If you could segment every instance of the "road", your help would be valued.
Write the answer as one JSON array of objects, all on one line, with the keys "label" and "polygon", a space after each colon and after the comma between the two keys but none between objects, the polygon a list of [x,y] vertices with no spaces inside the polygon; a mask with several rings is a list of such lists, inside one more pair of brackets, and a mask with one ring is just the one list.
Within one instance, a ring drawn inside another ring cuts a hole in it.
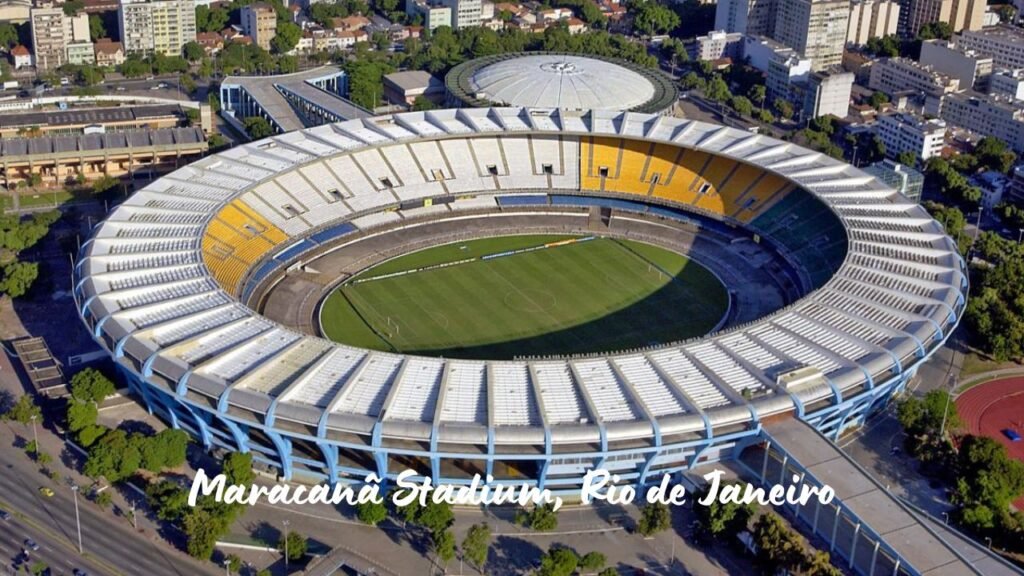
[{"label": "road", "polygon": [[[0,476],[0,508],[21,516],[11,524],[28,527],[29,532],[24,537],[14,530],[14,542],[9,544],[5,539],[3,551],[30,536],[43,547],[40,552],[52,558],[51,566],[60,566],[65,573],[70,573],[70,563],[81,564],[87,571],[97,574],[152,576],[182,576],[194,574],[220,574],[208,563],[200,563],[165,545],[154,535],[135,532],[124,518],[115,517],[110,511],[103,511],[80,494],[78,500],[82,529],[84,557],[78,554],[74,501],[70,484],[65,478],[58,484],[43,476],[24,452],[14,446],[15,436],[24,434],[18,425],[4,425],[0,437],[0,462],[4,462],[4,469]],[[55,492],[49,499],[39,493],[39,486],[47,486]],[[76,480],[85,485],[85,478]]]}]

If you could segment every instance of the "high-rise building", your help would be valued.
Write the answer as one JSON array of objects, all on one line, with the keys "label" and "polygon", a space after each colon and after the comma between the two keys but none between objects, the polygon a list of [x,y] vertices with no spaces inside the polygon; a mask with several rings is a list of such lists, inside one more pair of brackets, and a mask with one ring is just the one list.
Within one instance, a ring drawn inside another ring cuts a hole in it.
[{"label": "high-rise building", "polygon": [[773,37],[775,22],[775,9],[777,0],[720,0],[716,5],[715,29],[727,32],[734,32],[758,36]]},{"label": "high-rise building", "polygon": [[850,15],[849,0],[778,0],[773,39],[792,48],[811,61],[812,69],[817,71],[841,64],[846,41],[848,20]]},{"label": "high-rise building", "polygon": [[121,40],[126,53],[159,53],[165,55],[180,55],[184,44],[196,40],[195,6],[192,0],[121,0],[118,11]]},{"label": "high-rise building", "polygon": [[72,43],[87,44],[92,51],[92,46],[90,42],[88,16],[84,12],[75,16],[67,16],[61,7],[56,8],[33,8],[30,13],[33,47],[35,51],[37,68],[45,70],[57,68],[68,63],[68,48]]},{"label": "high-rise building", "polygon": [[854,74],[838,69],[815,72],[808,75],[805,88],[802,109],[803,117],[808,118],[830,115],[840,118],[845,118],[848,114],[854,78]]},{"label": "high-rise building", "polygon": [[250,37],[255,44],[266,50],[270,51],[272,39],[276,36],[277,12],[271,5],[263,2],[258,2],[243,7],[241,14],[241,20],[244,34]]},{"label": "high-rise building", "polygon": [[921,28],[932,22],[944,22],[949,24],[954,32],[981,29],[984,25],[986,0],[901,0],[900,7],[900,34],[913,37],[917,35]]},{"label": "high-rise building", "polygon": [[716,60],[727,57],[737,61],[742,57],[744,42],[744,35],[737,32],[728,33],[723,31],[713,31],[703,36],[696,37],[689,47],[690,57],[695,60]]},{"label": "high-rise building", "polygon": [[482,0],[442,0],[441,4],[450,8],[452,21],[450,26],[454,29],[479,26],[481,21],[482,5]]},{"label": "high-rise building", "polygon": [[977,30],[964,31],[956,38],[957,44],[963,48],[992,56],[994,64],[997,68],[1004,68],[1013,69],[1024,68],[1024,30],[1011,26],[1002,25],[994,27]]},{"label": "high-rise building", "polygon": [[439,4],[435,1],[421,0],[406,0],[406,14],[411,17],[421,16],[423,24],[428,30],[433,30],[440,26],[452,26],[453,12],[450,7]]},{"label": "high-rise building", "polygon": [[854,0],[851,6],[846,39],[847,43],[857,45],[864,45],[872,38],[888,36],[897,33],[898,27],[900,8],[897,2],[890,0]]}]

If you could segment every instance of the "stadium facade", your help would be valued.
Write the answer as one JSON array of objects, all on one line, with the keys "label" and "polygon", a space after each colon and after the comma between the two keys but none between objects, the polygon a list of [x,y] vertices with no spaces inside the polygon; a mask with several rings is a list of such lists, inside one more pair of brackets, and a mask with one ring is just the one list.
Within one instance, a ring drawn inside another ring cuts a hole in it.
[{"label": "stadium facade", "polygon": [[[762,425],[797,417],[832,439],[886,405],[955,328],[964,310],[968,276],[954,243],[925,211],[868,174],[820,153],[742,130],[645,113],[507,108],[462,108],[360,119],[292,132],[209,156],[152,183],[118,207],[83,246],[75,268],[75,295],[83,321],[152,412],[194,435],[207,448],[245,451],[286,478],[360,480],[370,471],[389,479],[408,467],[441,482],[467,483],[474,472],[492,474],[498,482],[532,482],[555,490],[576,488],[587,469],[601,466],[632,482],[647,482],[709,462],[736,458],[743,448],[762,441]],[[428,222],[577,211],[584,209],[726,239],[769,248],[783,256],[796,297],[764,315],[699,339],[613,354],[506,361],[453,360],[369,351],[327,342],[314,333],[273,323],[250,306],[288,277],[316,270],[316,259],[352,242]]]}]

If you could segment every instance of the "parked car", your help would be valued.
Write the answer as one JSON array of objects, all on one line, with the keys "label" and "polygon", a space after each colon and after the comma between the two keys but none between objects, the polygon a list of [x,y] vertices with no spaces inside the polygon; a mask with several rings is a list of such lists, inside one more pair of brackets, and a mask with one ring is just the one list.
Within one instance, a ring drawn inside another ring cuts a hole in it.
[{"label": "parked car", "polygon": [[49,498],[53,496],[54,494],[53,490],[48,487],[39,487],[39,493],[43,496]]},{"label": "parked car", "polygon": [[23,545],[24,545],[26,549],[33,551],[39,551],[39,545],[35,541],[30,538],[28,538],[23,541]]},{"label": "parked car", "polygon": [[1016,430],[1012,429],[1005,429],[1001,432],[1012,442],[1017,442],[1021,441],[1021,436]]},{"label": "parked car", "polygon": [[2,510],[0,510],[0,520],[5,521],[9,521],[11,518],[11,514],[6,511]]}]

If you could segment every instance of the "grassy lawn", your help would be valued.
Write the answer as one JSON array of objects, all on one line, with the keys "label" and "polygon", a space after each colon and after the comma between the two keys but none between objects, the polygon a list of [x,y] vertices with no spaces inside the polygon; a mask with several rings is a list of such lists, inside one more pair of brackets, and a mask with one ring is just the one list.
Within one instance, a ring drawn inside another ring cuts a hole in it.
[{"label": "grassy lawn", "polygon": [[[655,344],[705,334],[715,326],[725,312],[729,300],[725,289],[707,269],[673,252],[637,242],[597,239],[493,259],[473,262],[383,279],[345,284],[325,301],[321,314],[322,328],[328,339],[374,349],[469,358],[511,358],[518,355],[541,355],[607,351]],[[399,257],[363,273],[361,279],[522,248],[540,246],[566,236],[511,236],[445,245]]]}]

